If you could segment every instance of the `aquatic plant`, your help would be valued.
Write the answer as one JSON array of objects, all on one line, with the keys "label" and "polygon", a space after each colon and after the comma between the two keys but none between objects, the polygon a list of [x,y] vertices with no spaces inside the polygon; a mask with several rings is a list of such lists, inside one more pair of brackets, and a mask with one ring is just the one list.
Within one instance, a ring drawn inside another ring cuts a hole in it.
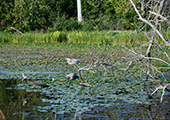
[{"label": "aquatic plant", "polygon": [[[126,53],[130,52],[120,46],[98,45],[93,45],[93,46],[86,44],[75,44],[59,43],[53,44],[49,43],[43,44],[44,43],[34,44],[30,43],[26,44],[17,44],[6,43],[0,44],[1,52],[0,50],[1,60],[0,64],[3,70],[0,75],[1,79],[20,79],[21,83],[17,85],[17,89],[22,89],[28,92],[40,92],[44,96],[41,100],[49,105],[45,106],[41,106],[34,108],[41,112],[51,111],[57,114],[76,112],[76,111],[81,113],[92,110],[93,107],[98,106],[112,106],[118,104],[120,104],[119,101],[124,101],[130,103],[145,104],[149,104],[153,101],[160,101],[157,99],[148,99],[147,92],[152,90],[158,83],[151,81],[147,83],[147,86],[143,85],[143,80],[140,78],[143,73],[141,73],[141,68],[144,69],[145,67],[137,62],[127,69],[129,71],[124,72],[129,64],[126,60],[121,58],[127,57],[128,59],[133,58]],[[67,65],[65,58],[78,58],[83,62],[79,66],[80,68],[87,67],[92,64],[91,70],[94,72],[86,71],[81,71],[83,82],[90,84],[91,86],[87,87],[80,85],[81,81],[80,79],[76,79],[71,81],[64,77],[71,72],[78,73],[78,69],[71,65]],[[50,86],[47,88],[41,88],[40,86],[30,85],[27,83],[21,81],[22,77],[21,73],[23,73],[32,81],[36,83],[42,83]],[[155,50],[152,51],[159,56],[161,55],[160,52]],[[147,47],[144,47],[139,50],[145,51]],[[166,76],[167,80],[170,80],[168,73]],[[28,98],[26,105],[31,101],[31,97],[30,100]],[[152,61],[156,65],[160,65],[159,63]],[[163,72],[169,71],[169,69],[164,70],[162,69]],[[168,47],[165,51],[169,52]]]}]

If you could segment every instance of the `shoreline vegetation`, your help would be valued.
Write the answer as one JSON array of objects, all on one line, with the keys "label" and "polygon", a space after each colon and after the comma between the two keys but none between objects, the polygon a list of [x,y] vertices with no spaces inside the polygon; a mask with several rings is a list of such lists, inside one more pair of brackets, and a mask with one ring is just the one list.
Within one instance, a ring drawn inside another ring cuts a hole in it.
[{"label": "shoreline vegetation", "polygon": [[[99,44],[118,45],[126,45],[142,43],[144,44],[148,42],[148,41],[144,33],[139,33],[135,31],[113,31],[109,30],[111,31],[67,31],[58,31],[46,33],[38,32],[28,32],[23,34],[15,33],[4,32],[0,32],[0,43],[79,43],[92,44],[96,44],[101,45]],[[159,37],[157,37],[158,41],[161,41]]]}]

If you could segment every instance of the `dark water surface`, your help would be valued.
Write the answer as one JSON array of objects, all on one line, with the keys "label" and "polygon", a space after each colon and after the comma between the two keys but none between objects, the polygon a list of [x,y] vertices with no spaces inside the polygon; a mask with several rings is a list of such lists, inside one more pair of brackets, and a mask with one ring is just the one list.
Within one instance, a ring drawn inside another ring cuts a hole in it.
[{"label": "dark water surface", "polygon": [[[66,79],[66,75],[73,72],[77,72],[77,69],[73,66],[67,64],[65,58],[75,58],[82,61],[81,67],[82,66],[90,65],[92,46],[83,44],[67,44],[63,43],[51,44],[19,44],[0,44],[0,120],[43,120],[71,120],[75,119],[92,120],[126,120],[128,119],[133,120],[142,119],[146,120],[151,119],[165,120],[170,119],[170,94],[166,91],[163,99],[163,103],[160,104],[161,90],[154,94],[153,99],[148,99],[147,94],[152,93],[159,84],[152,82],[147,82],[147,85],[143,85],[143,81],[140,72],[137,68],[144,68],[138,64],[125,73],[120,71],[111,70],[110,72],[106,72],[103,68],[97,68],[93,70],[97,73],[83,72],[82,75],[83,79],[93,87],[84,87],[79,85],[80,81],[79,79],[72,81]],[[93,51],[97,57],[98,55],[101,61],[105,55],[111,52],[108,46],[95,46],[94,44]],[[118,58],[118,60],[127,54],[122,51],[120,46],[115,46],[114,51],[117,56],[112,56],[109,62],[114,63]],[[30,85],[21,81],[23,72],[27,78],[32,81],[49,85],[51,87],[43,88],[38,86]],[[170,70],[168,65],[165,76],[169,84],[170,81]],[[165,80],[159,74],[158,78]],[[122,63],[124,63],[123,59]]]},{"label": "dark water surface", "polygon": [[[101,106],[91,108],[91,111],[86,112],[82,113],[81,114],[77,112],[77,113],[70,111],[70,113],[56,114],[50,110],[48,111],[38,111],[37,108],[42,107],[46,107],[51,104],[49,103],[45,103],[41,100],[46,97],[45,95],[39,92],[26,92],[26,90],[20,89],[18,89],[17,84],[19,84],[23,81],[19,80],[0,80],[0,120],[4,117],[8,120],[21,120],[24,114],[24,119],[27,120],[33,119],[36,120],[44,120],[48,118],[50,120],[56,119],[59,120],[65,119],[68,120],[76,118],[76,119],[91,120],[96,120],[100,119],[100,120],[113,119],[120,120],[125,119],[123,120],[129,119],[133,120],[140,119],[170,119],[170,107],[169,103],[170,99],[170,96],[165,96],[164,98],[168,102],[160,103],[154,103],[151,105],[133,104],[129,104],[124,102],[120,100],[118,100],[111,106],[99,107]],[[24,100],[27,101],[24,105]],[[156,98],[154,99],[158,99],[160,98]]]}]

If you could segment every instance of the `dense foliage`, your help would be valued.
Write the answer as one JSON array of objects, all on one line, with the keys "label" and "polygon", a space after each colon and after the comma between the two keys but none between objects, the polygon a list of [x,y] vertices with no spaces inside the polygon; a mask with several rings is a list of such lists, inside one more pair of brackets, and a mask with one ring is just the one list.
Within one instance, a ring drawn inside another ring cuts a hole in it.
[{"label": "dense foliage", "polygon": [[32,1],[18,0],[0,0],[0,26],[3,30],[11,26],[12,26],[24,32],[26,31],[41,30],[41,29],[46,30],[52,31],[59,30],[77,30],[79,29],[87,31],[88,30],[100,30],[115,29],[113,30],[133,29],[134,27],[134,17],[135,13],[130,4],[128,0],[124,1],[125,0],[107,0],[109,1],[82,0],[82,6],[83,22],[78,24],[77,19],[77,0],[70,0],[72,1],[64,0],[49,0],[51,1],[45,0],[36,0]]}]

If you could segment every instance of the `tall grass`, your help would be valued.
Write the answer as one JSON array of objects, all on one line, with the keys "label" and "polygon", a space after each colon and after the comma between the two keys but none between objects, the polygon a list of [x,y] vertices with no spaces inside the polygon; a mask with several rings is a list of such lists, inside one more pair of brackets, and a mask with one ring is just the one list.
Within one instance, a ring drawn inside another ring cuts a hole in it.
[{"label": "tall grass", "polygon": [[[26,33],[21,35],[21,34],[14,33],[16,34],[1,32],[0,33],[0,43],[57,43],[61,42],[70,43],[77,43],[96,44],[100,44],[121,45],[129,45],[129,43],[136,44],[138,44],[138,42],[148,42],[147,38],[146,37],[143,33],[139,33],[132,31],[90,31],[84,32],[86,31],[72,31],[68,32],[60,31],[55,31],[57,32],[45,33]],[[160,39],[159,37],[156,38]]]}]

